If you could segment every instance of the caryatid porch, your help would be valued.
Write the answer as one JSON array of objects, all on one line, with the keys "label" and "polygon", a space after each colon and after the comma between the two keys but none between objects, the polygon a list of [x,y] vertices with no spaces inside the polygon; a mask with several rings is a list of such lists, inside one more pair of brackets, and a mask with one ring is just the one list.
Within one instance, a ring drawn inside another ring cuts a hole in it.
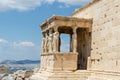
[{"label": "caryatid porch", "polygon": [[[39,70],[44,71],[64,71],[62,70],[66,71],[70,71],[77,70],[79,65],[78,64],[78,56],[80,52],[78,49],[80,48],[79,45],[80,47],[79,43],[82,43],[77,40],[79,40],[78,37],[80,37],[79,33],[79,29],[85,29],[82,31],[87,31],[89,34],[91,31],[92,23],[92,19],[83,19],[71,17],[55,16],[53,16],[53,17],[49,19],[41,25],[42,32],[43,36],[42,41],[42,46],[41,63],[41,69]],[[61,42],[60,35],[61,33],[70,34],[70,52],[68,52],[64,53],[60,52],[60,48]]]}]

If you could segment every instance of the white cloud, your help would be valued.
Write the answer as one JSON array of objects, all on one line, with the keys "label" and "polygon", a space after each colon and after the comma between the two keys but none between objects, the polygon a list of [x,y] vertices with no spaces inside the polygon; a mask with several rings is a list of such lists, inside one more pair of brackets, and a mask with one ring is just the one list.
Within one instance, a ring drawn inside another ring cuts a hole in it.
[{"label": "white cloud", "polygon": [[20,43],[20,45],[25,46],[32,46],[36,45],[32,42],[28,41],[24,41]]},{"label": "white cloud", "polygon": [[34,9],[44,4],[53,4],[54,2],[63,3],[66,5],[82,5],[92,0],[0,0],[0,11],[13,10],[24,11]]},{"label": "white cloud", "polygon": [[14,42],[13,45],[15,47],[32,47],[36,45],[32,42],[28,41],[23,41],[18,43],[16,42]]},{"label": "white cloud", "polygon": [[53,4],[51,3],[55,2],[55,0],[0,0],[0,9],[1,11],[12,10],[16,10],[23,11],[37,8],[38,7],[42,4]]},{"label": "white cloud", "polygon": [[10,42],[4,39],[0,39],[0,45],[1,43],[0,47],[1,46],[5,45],[8,46],[21,47],[32,47],[36,45],[34,43],[30,41],[26,41],[14,42]]},{"label": "white cloud", "polygon": [[29,41],[21,41],[11,42],[7,40],[3,39],[0,39],[0,59],[3,60],[7,60],[5,59],[10,60],[8,59],[14,60],[19,59],[17,60],[24,59],[39,59],[40,51],[40,44],[34,44],[33,42]]},{"label": "white cloud", "polygon": [[0,43],[8,43],[8,41],[4,39],[0,39]]},{"label": "white cloud", "polygon": [[54,0],[43,0],[45,3],[52,4],[56,1]]},{"label": "white cloud", "polygon": [[58,2],[63,3],[70,5],[83,5],[91,1],[92,0],[58,0]]},{"label": "white cloud", "polygon": [[2,11],[7,10],[14,10],[14,9],[22,11],[22,10],[26,10],[33,9],[39,6],[41,2],[39,1],[41,0],[0,0],[0,10],[4,10]]},{"label": "white cloud", "polygon": [[67,4],[63,5],[59,5],[59,8],[67,8],[71,7]]}]

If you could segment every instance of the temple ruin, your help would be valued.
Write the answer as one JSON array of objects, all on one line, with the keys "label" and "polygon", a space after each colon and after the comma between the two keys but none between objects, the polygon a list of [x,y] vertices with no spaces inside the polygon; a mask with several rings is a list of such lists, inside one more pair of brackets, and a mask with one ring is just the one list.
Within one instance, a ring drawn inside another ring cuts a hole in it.
[{"label": "temple ruin", "polygon": [[[118,0],[92,0],[91,2],[82,8],[75,10],[75,11],[71,17],[59,16],[53,16],[49,19],[43,23],[41,25],[42,34],[43,36],[42,41],[41,66],[38,72],[34,74],[31,78],[31,80],[120,80],[120,54],[119,56],[120,50],[120,21],[120,1]],[[61,52],[61,39],[60,35],[62,34],[68,34],[70,39],[71,40],[67,40],[70,42],[69,52]]]},{"label": "temple ruin", "polygon": [[[87,69],[87,60],[90,55],[90,48],[91,34],[91,30],[90,32],[92,25],[92,19],[83,19],[68,17],[56,16],[54,16],[47,21],[41,25],[43,37],[42,42],[42,48],[41,61],[42,59],[41,68],[43,70],[70,70],[83,69]],[[65,52],[63,54],[60,50],[61,40],[60,35],[62,34],[69,34],[70,40],[70,45],[69,52]],[[79,43],[80,42],[82,43]]]}]

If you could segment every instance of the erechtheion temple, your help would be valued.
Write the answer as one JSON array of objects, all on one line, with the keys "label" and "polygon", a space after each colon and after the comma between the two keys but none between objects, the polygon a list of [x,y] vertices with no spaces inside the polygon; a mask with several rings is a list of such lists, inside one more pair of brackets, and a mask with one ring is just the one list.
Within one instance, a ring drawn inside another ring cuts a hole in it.
[{"label": "erechtheion temple", "polygon": [[[120,29],[120,0],[92,0],[91,2],[82,8],[75,10],[75,11],[71,17],[58,16],[54,16],[49,19],[43,23],[41,25],[42,32],[43,36],[42,41],[42,46],[41,63],[41,67],[38,72],[34,74],[31,78],[31,80],[120,80]],[[70,38],[70,45],[69,52],[61,52],[60,49],[61,43],[61,39],[60,35],[62,34],[69,34]]]}]

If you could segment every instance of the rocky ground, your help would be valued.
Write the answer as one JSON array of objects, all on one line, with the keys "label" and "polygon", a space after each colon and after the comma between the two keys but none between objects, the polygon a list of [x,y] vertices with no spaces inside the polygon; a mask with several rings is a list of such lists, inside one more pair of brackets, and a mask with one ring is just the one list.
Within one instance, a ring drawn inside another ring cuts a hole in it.
[{"label": "rocky ground", "polygon": [[33,74],[34,72],[38,71],[39,68],[35,68],[34,70],[28,70],[30,71],[26,70],[19,70],[15,72],[12,74],[4,73],[0,73],[0,80],[29,80],[29,79]]},{"label": "rocky ground", "polygon": [[12,74],[10,74],[8,75],[3,77],[1,80],[14,80],[14,76],[13,78]]},{"label": "rocky ground", "polygon": [[35,62],[37,61],[32,61],[32,62],[27,60],[27,62],[30,62],[25,64],[25,63],[22,62],[26,62],[24,61],[21,62],[20,60],[19,64],[17,63],[13,63],[12,61],[12,64],[9,60],[9,64],[7,60],[7,64],[5,61],[4,64],[2,64],[4,63],[0,64],[0,80],[29,80],[29,78],[34,72],[38,71],[40,63],[38,62],[40,61]]}]

